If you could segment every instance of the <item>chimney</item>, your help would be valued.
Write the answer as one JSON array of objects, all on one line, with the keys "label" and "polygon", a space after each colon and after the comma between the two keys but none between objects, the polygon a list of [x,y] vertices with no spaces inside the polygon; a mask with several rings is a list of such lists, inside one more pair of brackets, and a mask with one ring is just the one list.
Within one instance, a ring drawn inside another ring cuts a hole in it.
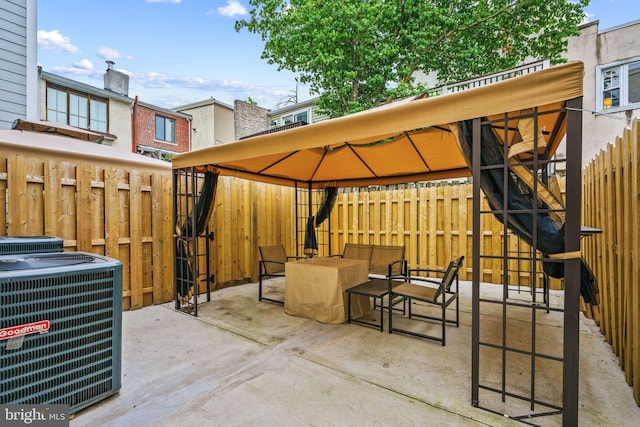
[{"label": "chimney", "polygon": [[113,68],[115,64],[112,60],[107,60],[106,62],[108,67],[104,75],[104,89],[109,90],[123,96],[128,96],[129,79],[128,75],[118,71]]}]

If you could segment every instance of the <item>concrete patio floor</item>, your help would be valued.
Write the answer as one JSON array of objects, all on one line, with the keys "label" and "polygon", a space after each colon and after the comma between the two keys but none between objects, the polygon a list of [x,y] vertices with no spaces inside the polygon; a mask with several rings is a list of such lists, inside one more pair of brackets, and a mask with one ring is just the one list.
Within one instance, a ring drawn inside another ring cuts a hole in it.
[{"label": "concrete patio floor", "polygon": [[[173,303],[123,313],[123,374],[120,392],[76,414],[70,426],[254,426],[470,426],[523,425],[517,421],[471,406],[471,284],[461,281],[461,324],[459,328],[448,327],[446,348],[437,343],[385,332],[353,324],[330,325],[285,314],[282,306],[257,302],[257,283],[223,289],[212,294],[212,301],[199,304],[199,318],[172,309]],[[579,419],[581,426],[640,426],[640,411],[618,365],[618,360],[592,320],[581,318],[580,344]],[[550,348],[560,346],[553,336],[561,336],[557,313],[551,313],[547,324],[551,331],[543,343]],[[554,415],[526,420],[539,425],[562,425],[562,416]],[[561,380],[557,372],[552,372],[546,382],[555,383]],[[283,284],[274,278],[272,284]]]}]

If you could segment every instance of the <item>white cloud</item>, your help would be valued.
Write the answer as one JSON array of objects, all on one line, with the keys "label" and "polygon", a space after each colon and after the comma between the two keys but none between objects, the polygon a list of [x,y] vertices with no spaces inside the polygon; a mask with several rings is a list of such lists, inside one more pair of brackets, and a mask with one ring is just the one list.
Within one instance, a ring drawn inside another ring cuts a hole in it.
[{"label": "white cloud", "polygon": [[227,0],[227,5],[223,7],[218,7],[217,10],[220,15],[225,16],[231,17],[239,15],[245,15],[248,13],[246,9],[239,1],[235,0]]},{"label": "white cloud", "polygon": [[176,76],[154,72],[147,72],[143,73],[134,73],[130,75],[133,81],[145,88],[154,89],[163,89],[178,88],[209,92],[218,92],[223,91],[227,93],[250,95],[255,98],[257,93],[264,93],[268,95],[274,95],[281,96],[287,91],[281,90],[276,90],[272,88],[266,88],[255,85],[245,81],[227,80],[209,80],[199,77],[186,77]]},{"label": "white cloud", "polygon": [[88,59],[85,58],[73,64],[75,68],[81,69],[84,70],[93,70],[94,66],[92,62]]},{"label": "white cloud", "polygon": [[[284,97],[290,95],[290,89],[272,85],[267,86],[257,85],[246,81],[206,79],[201,77],[188,77],[176,76],[154,72],[130,74],[131,82],[155,93],[167,93],[180,94],[180,102],[177,98],[172,101],[163,100],[157,105],[183,105],[198,100],[198,93],[202,94],[201,99],[206,99],[212,94],[218,99],[232,103],[234,99],[245,99],[249,96],[264,105],[275,106],[278,101]],[[195,94],[188,98],[183,97],[188,93]],[[143,99],[147,102],[152,102],[152,99]]]},{"label": "white cloud", "polygon": [[120,52],[116,49],[111,48],[107,47],[100,47],[98,50],[97,55],[105,59],[118,59],[122,56]]},{"label": "white cloud", "polygon": [[55,67],[51,70],[56,74],[71,78],[83,77],[87,77],[97,79],[102,79],[104,72],[101,70],[81,68],[76,65],[75,63],[73,67]]},{"label": "white cloud", "polygon": [[112,60],[124,58],[127,59],[133,59],[133,57],[131,56],[124,55],[119,51],[116,49],[108,47],[100,47],[98,50],[97,54],[101,57],[108,60]]},{"label": "white cloud", "polygon": [[59,33],[59,30],[48,31],[40,30],[37,33],[37,40],[38,48],[48,50],[62,50],[71,53],[79,53],[80,51],[78,47],[72,44],[70,38]]},{"label": "white cloud", "polygon": [[[145,87],[152,88],[162,88],[177,87],[199,89],[217,89],[226,86],[217,80],[208,81],[199,77],[183,77],[175,76],[153,72],[147,72],[142,74],[137,74],[131,77],[136,79],[138,83]],[[242,83],[238,82],[238,85],[249,85],[246,83]]]},{"label": "white cloud", "polygon": [[[273,107],[284,97],[290,95],[290,88],[272,84],[264,85],[259,85],[245,81],[227,79],[212,79],[196,76],[192,77],[178,76],[150,71],[138,73],[122,69],[117,70],[130,76],[130,96],[137,95],[145,102],[160,106],[165,106],[170,108],[213,97],[223,102],[232,104],[234,99],[246,99],[250,97],[266,107]],[[54,67],[51,71],[56,74],[80,81],[96,87],[102,87],[102,81],[106,67],[95,66],[87,58],[75,63],[70,67]]]}]

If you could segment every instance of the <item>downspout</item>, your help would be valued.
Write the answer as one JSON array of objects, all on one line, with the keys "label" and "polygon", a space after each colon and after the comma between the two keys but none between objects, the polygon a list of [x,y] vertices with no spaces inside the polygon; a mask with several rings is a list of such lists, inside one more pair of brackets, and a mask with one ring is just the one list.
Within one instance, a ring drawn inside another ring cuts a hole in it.
[{"label": "downspout", "polygon": [[187,152],[191,152],[192,150],[191,143],[192,145],[192,131],[193,131],[191,122],[192,120],[192,119],[190,115],[187,119],[188,123],[188,130],[189,128],[188,137],[188,148]]},{"label": "downspout", "polygon": [[132,134],[132,152],[137,153],[136,129],[136,109],[138,102],[138,97],[136,94],[134,101],[132,105],[132,109],[131,120],[132,126],[131,130]]}]

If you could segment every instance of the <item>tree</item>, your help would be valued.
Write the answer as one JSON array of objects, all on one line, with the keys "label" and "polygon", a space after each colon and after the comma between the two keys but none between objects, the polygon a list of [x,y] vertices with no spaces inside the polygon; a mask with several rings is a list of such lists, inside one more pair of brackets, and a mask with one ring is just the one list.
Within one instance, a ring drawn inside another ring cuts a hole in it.
[{"label": "tree", "polygon": [[249,19],[235,22],[236,32],[244,29],[261,36],[265,44],[262,55],[270,64],[277,64],[279,70],[289,70],[300,75],[300,81],[310,85],[311,92],[320,95],[318,106],[333,117],[367,109],[400,97],[422,92],[425,88],[415,84],[414,71],[436,72],[440,85],[506,69],[533,58],[548,58],[553,63],[563,62],[562,54],[566,49],[568,36],[578,35],[578,25],[584,18],[583,10],[590,0],[249,0],[251,8]]}]

